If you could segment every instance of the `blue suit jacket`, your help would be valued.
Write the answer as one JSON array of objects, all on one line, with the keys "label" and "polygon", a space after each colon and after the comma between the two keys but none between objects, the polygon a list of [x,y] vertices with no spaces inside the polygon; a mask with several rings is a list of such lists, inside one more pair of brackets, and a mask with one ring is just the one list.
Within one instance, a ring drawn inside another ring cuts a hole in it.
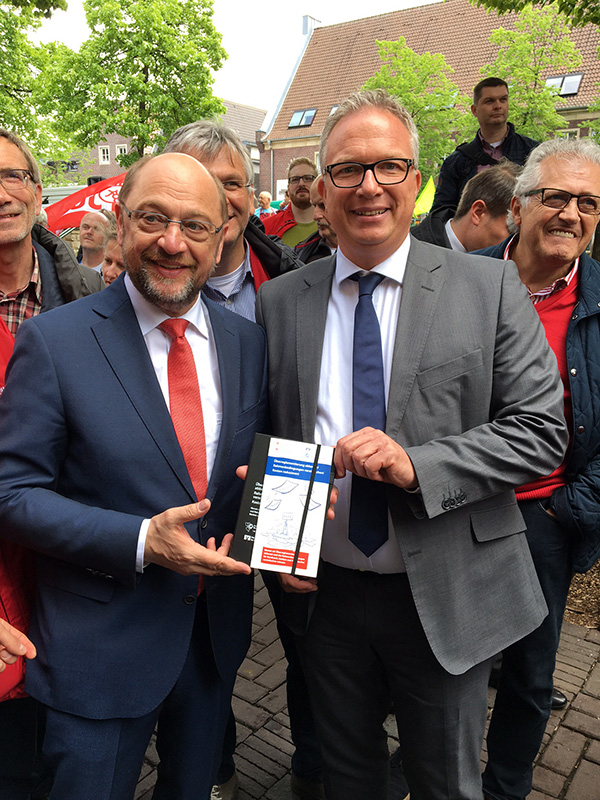
[{"label": "blue suit jacket", "polygon": [[[27,689],[33,696],[55,708],[91,718],[138,717],[157,707],[175,683],[188,651],[196,603],[197,580],[151,564],[142,575],[135,572],[136,547],[141,521],[167,508],[192,503],[196,498],[173,427],[123,281],[119,279],[105,291],[39,316],[21,326],[0,407],[0,533],[38,551],[37,597],[31,632],[39,657],[28,666]],[[223,406],[223,418],[217,454],[207,494],[213,505],[206,518],[188,525],[190,536],[202,542],[233,530],[242,484],[234,475],[236,466],[247,462],[255,431],[264,428],[266,412],[265,345],[261,328],[207,301],[219,359]],[[249,645],[252,607],[252,578],[238,576],[206,578],[206,594],[212,647],[220,674],[232,678]]]}]

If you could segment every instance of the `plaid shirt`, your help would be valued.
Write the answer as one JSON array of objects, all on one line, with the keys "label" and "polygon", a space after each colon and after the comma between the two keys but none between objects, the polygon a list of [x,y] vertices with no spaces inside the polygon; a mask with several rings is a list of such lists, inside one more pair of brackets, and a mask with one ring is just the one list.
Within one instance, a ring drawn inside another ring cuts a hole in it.
[{"label": "plaid shirt", "polygon": [[41,312],[42,302],[42,290],[37,252],[32,247],[33,257],[33,270],[28,283],[23,287],[15,292],[5,293],[0,289],[0,315],[13,335],[16,335],[19,326],[24,320],[35,316]]}]

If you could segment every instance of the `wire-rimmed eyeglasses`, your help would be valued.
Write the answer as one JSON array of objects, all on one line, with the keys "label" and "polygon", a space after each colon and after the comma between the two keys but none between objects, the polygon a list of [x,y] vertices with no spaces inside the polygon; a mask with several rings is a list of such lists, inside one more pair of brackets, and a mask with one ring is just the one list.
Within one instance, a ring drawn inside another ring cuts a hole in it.
[{"label": "wire-rimmed eyeglasses", "polygon": [[175,220],[157,212],[145,210],[130,210],[120,201],[120,205],[137,228],[144,233],[152,234],[163,233],[171,223],[179,225],[183,236],[191,241],[198,242],[206,241],[211,235],[215,235],[221,231],[225,223],[218,226],[208,220],[191,219]]}]

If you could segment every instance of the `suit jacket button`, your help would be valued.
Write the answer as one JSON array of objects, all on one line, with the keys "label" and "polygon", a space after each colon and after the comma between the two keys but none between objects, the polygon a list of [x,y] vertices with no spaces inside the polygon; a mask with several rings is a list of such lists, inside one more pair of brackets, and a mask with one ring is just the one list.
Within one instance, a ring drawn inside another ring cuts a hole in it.
[{"label": "suit jacket button", "polygon": [[208,520],[205,518],[203,518],[200,524],[201,529],[206,529],[206,528],[208,525]]},{"label": "suit jacket button", "polygon": [[196,598],[197,599],[195,595],[188,595],[184,596],[183,601],[185,604],[190,605],[196,602]]}]

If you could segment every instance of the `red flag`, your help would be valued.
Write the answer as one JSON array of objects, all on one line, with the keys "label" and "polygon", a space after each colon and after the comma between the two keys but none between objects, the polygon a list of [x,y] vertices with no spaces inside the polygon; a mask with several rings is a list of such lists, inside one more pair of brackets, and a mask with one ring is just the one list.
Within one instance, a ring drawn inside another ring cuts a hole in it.
[{"label": "red flag", "polygon": [[102,209],[113,210],[116,201],[126,173],[122,174],[113,178],[109,178],[80,190],[61,200],[45,207],[48,218],[48,227],[52,232],[57,233],[65,228],[78,227],[83,216],[90,212],[98,212]]}]

